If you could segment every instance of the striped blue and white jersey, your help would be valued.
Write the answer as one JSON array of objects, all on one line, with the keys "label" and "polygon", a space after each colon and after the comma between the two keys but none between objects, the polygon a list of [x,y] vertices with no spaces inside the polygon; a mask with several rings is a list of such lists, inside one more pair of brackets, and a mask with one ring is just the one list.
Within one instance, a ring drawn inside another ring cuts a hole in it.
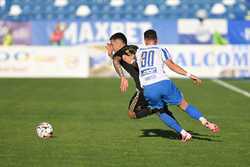
[{"label": "striped blue and white jersey", "polygon": [[148,46],[144,46],[138,49],[136,53],[136,60],[139,68],[139,72],[140,82],[142,87],[148,85],[150,85],[163,80],[169,80],[164,70],[165,62],[166,60],[171,59],[171,57],[167,49],[156,45],[152,45]]}]

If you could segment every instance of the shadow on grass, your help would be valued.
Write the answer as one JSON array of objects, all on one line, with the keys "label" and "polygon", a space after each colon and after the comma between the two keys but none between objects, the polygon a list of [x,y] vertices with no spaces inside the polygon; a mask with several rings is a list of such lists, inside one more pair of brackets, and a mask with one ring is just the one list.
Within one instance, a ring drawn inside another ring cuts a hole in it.
[{"label": "shadow on grass", "polygon": [[[180,140],[180,135],[179,135],[173,131],[169,130],[155,129],[142,129],[142,135],[138,136],[141,137],[159,137],[166,138],[172,140]],[[222,142],[222,140],[212,139],[212,138],[217,137],[219,136],[206,135],[197,133],[192,131],[187,131],[192,134],[192,139],[199,140],[203,140],[213,142]]]}]

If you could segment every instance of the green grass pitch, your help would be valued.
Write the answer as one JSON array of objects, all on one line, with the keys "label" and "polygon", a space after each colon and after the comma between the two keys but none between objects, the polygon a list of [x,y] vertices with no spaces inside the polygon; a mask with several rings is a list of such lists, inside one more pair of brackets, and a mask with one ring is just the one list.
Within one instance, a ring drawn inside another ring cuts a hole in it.
[{"label": "green grass pitch", "polygon": [[[123,94],[119,93],[119,79],[0,79],[0,167],[108,167],[182,167],[246,167],[250,166],[250,99],[242,95],[222,87],[207,79],[201,87],[196,87],[188,80],[175,80],[176,85],[181,88],[187,100],[197,107],[211,120],[219,124],[221,132],[215,135],[175,107],[169,107],[184,128],[190,131],[193,135],[192,141],[184,144],[175,139],[175,133],[163,124],[156,115],[139,120],[130,120],[127,116],[127,104],[134,91],[134,85],[130,80],[130,87],[127,93]],[[55,137],[48,140],[39,139],[36,135],[35,130],[36,124],[47,120],[53,125]],[[249,91],[250,85],[250,80],[227,81]]]}]

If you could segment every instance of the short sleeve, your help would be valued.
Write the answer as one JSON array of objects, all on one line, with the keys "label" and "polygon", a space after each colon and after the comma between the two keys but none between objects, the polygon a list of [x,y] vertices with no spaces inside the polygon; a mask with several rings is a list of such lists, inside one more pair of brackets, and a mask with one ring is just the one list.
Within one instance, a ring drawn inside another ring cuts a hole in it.
[{"label": "short sleeve", "polygon": [[165,61],[169,59],[172,59],[170,54],[168,50],[165,48],[161,48],[162,54],[162,59]]}]

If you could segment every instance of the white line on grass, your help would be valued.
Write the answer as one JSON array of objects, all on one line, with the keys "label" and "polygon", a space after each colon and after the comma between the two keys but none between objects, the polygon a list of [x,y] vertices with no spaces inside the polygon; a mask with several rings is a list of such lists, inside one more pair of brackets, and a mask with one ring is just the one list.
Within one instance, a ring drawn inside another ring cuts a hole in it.
[{"label": "white line on grass", "polygon": [[220,85],[233,91],[241,94],[245,96],[250,98],[250,93],[249,92],[239,88],[235,86],[230,84],[218,79],[213,79],[212,81]]}]

